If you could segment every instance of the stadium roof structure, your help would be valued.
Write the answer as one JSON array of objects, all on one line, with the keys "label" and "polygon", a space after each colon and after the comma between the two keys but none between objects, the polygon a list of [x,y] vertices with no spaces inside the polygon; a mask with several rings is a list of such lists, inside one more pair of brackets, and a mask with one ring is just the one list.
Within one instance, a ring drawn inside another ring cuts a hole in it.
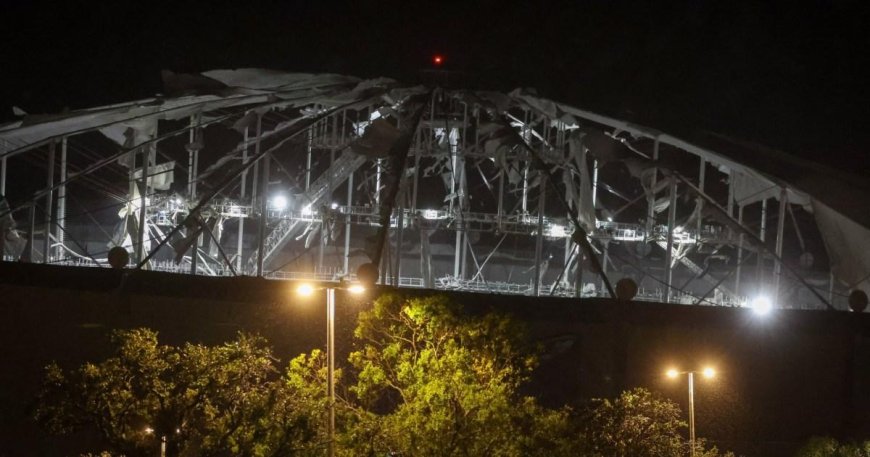
[{"label": "stadium roof structure", "polygon": [[388,78],[364,79],[341,75],[288,73],[259,69],[236,69],[187,75],[164,72],[165,93],[148,99],[50,115],[27,115],[0,127],[0,243],[5,259],[106,267],[110,248],[120,246],[129,253],[129,267],[212,275],[253,275],[276,278],[333,279],[352,276],[360,264],[375,263],[383,284],[502,293],[579,296],[612,294],[618,279],[631,278],[641,287],[637,299],[742,306],[758,294],[770,295],[779,307],[844,308],[850,290],[870,290],[870,210],[868,182],[776,151],[710,133],[689,140],[538,96],[533,90],[519,89],[506,93],[425,85],[409,86]]}]

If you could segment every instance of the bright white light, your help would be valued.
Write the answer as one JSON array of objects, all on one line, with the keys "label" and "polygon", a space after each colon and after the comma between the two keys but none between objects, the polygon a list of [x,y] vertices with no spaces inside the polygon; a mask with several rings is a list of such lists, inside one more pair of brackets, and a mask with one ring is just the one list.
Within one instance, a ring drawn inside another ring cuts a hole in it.
[{"label": "bright white light", "polygon": [[607,217],[608,222],[613,222],[613,218],[611,217]]},{"label": "bright white light", "polygon": [[313,212],[311,208],[311,205],[305,205],[307,206],[303,207],[301,212],[303,216],[308,216],[313,214]]},{"label": "bright white light", "polygon": [[666,372],[666,376],[669,378],[673,379],[677,377],[679,374],[679,372],[675,369],[671,368],[673,369],[668,369]]},{"label": "bright white light", "polygon": [[332,203],[331,204],[331,209],[333,210],[337,209],[339,205],[337,205],[339,204],[334,202]]},{"label": "bright white light", "polygon": [[144,431],[147,434],[152,434],[154,431],[154,429],[150,427],[146,427]]},{"label": "bright white light", "polygon": [[753,299],[750,306],[757,315],[765,315],[769,313],[772,309],[772,304],[769,298],[763,296],[759,296]]},{"label": "bright white light", "polygon": [[178,205],[182,205],[183,201],[180,197],[179,197],[175,199],[175,204]]},{"label": "bright white light", "polygon": [[704,377],[710,379],[714,377],[716,373],[714,369],[710,367],[708,367],[704,369],[702,373]]},{"label": "bright white light", "polygon": [[287,208],[288,204],[288,200],[286,196],[278,194],[272,197],[269,203],[270,207],[276,210],[281,211]]},{"label": "bright white light", "polygon": [[348,291],[354,294],[360,294],[364,292],[365,292],[365,289],[362,285],[358,284],[354,284],[347,288]]},{"label": "bright white light", "polygon": [[439,217],[439,212],[436,210],[428,209],[423,211],[423,218],[429,220],[438,219]]},{"label": "bright white light", "polygon": [[684,228],[681,226],[676,226],[674,229],[674,233],[677,234],[683,232]]},{"label": "bright white light", "polygon": [[567,235],[566,228],[563,226],[558,224],[554,224],[550,226],[549,235],[549,236],[554,237],[564,237]]}]

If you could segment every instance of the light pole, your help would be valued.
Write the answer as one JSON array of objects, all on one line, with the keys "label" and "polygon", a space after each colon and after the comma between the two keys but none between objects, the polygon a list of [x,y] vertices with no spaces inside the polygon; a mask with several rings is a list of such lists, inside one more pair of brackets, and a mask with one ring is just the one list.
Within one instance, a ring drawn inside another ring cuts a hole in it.
[{"label": "light pole", "polygon": [[311,296],[315,290],[325,290],[327,299],[327,388],[328,410],[328,457],[335,457],[335,382],[334,378],[335,356],[334,332],[335,322],[335,293],[336,289],[346,290],[354,294],[359,294],[364,292],[365,288],[358,284],[347,285],[344,281],[339,281],[337,285],[329,285],[322,287],[316,287],[310,284],[302,284],[297,289],[297,293],[302,296]]},{"label": "light pole", "polygon": [[679,371],[675,369],[668,369],[666,373],[667,378],[676,379],[679,375],[683,374],[687,375],[688,381],[689,418],[689,429],[690,451],[690,456],[695,457],[695,447],[696,437],[695,432],[694,397],[694,373],[700,373],[704,378],[711,379],[716,375],[715,369],[708,367],[700,371]]}]

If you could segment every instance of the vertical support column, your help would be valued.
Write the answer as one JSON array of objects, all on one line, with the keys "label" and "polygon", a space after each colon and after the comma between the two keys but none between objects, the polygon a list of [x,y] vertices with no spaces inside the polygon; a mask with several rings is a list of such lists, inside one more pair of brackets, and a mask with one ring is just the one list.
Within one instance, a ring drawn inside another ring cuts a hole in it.
[{"label": "vertical support column", "polygon": [[595,213],[597,206],[597,198],[598,176],[598,161],[594,159],[593,164],[593,170],[592,197],[593,211],[596,215],[597,220],[597,213]]},{"label": "vertical support column", "polygon": [[59,177],[60,184],[58,190],[56,220],[57,228],[56,237],[58,245],[55,256],[59,257],[63,257],[63,252],[65,240],[65,230],[66,186],[65,182],[67,178],[67,138],[63,137],[61,144],[61,155]]},{"label": "vertical support column", "polygon": [[537,233],[535,250],[534,269],[534,276],[533,292],[534,296],[538,296],[540,291],[542,279],[542,271],[541,267],[543,250],[543,241],[545,204],[546,175],[540,172],[539,197],[538,210]]},{"label": "vertical support column", "polygon": [[[198,173],[198,146],[196,142],[198,138],[198,126],[197,115],[191,115],[190,119],[189,142],[191,146],[188,151],[189,155],[188,159],[188,208],[196,199],[196,181]],[[191,269],[190,274],[195,275],[197,274],[199,240],[199,236],[191,246]]]},{"label": "vertical support column", "polygon": [[[602,264],[601,266],[603,275],[606,276],[607,272],[609,257],[609,246],[610,240],[608,239],[603,241]],[[600,285],[599,290],[604,290],[606,286],[605,287],[604,282],[602,278]]]},{"label": "vertical support column", "polygon": [[[738,238],[737,263],[735,275],[735,283],[734,292],[738,297],[740,294],[741,273],[743,260],[743,250],[744,234],[741,229]],[[738,205],[738,222],[742,227],[743,223],[743,205]]]},{"label": "vertical support column", "polygon": [[306,193],[309,190],[311,178],[312,158],[313,143],[314,139],[314,135],[312,131],[314,127],[312,126],[307,129],[306,161],[305,178],[305,189]]},{"label": "vertical support column", "polygon": [[676,178],[671,177],[670,187],[668,215],[666,261],[666,288],[665,301],[670,302],[672,296],[673,264],[673,252],[674,242],[673,233],[676,215],[677,185]]},{"label": "vertical support column", "polygon": [[44,241],[42,250],[43,262],[46,264],[50,262],[50,239],[52,216],[53,193],[50,189],[53,187],[54,177],[55,153],[56,144],[53,140],[49,145],[47,165],[47,187],[49,190],[46,196],[45,207]]},{"label": "vertical support column", "polygon": [[142,261],[145,255],[144,248],[146,232],[147,218],[147,203],[148,187],[147,183],[149,171],[149,147],[141,147],[143,161],[141,177],[140,196],[139,221],[137,229],[138,233],[138,243],[136,249],[136,257],[137,263]]},{"label": "vertical support column", "polygon": [[[241,207],[245,199],[246,189],[247,168],[241,173],[240,182],[240,195],[239,199],[240,213],[238,219],[237,247],[236,260],[236,270],[243,274],[243,250],[244,228],[244,223],[245,219],[242,214]],[[248,159],[248,150],[249,128],[245,127],[243,134],[243,141],[244,147],[242,153],[242,163],[247,165]]]},{"label": "vertical support column", "polygon": [[350,274],[349,265],[350,246],[351,234],[351,222],[353,187],[353,173],[350,173],[348,179],[347,202],[346,204],[347,208],[345,228],[344,256],[343,263],[343,271],[345,276]]},{"label": "vertical support column", "polygon": [[781,306],[779,294],[780,290],[782,262],[781,263],[783,244],[784,229],[786,214],[786,209],[788,205],[788,196],[786,187],[782,187],[780,195],[778,216],[777,231],[775,250],[777,258],[774,268],[774,287],[773,298],[775,306]]},{"label": "vertical support column", "polygon": [[[732,169],[729,175],[728,189],[728,193],[726,207],[729,217],[734,217],[734,187],[733,183],[734,181],[733,177],[735,172]],[[731,239],[733,232],[732,228],[729,226],[727,229],[728,237],[729,241]]]},{"label": "vertical support column", "polygon": [[30,201],[29,224],[28,239],[25,252],[22,255],[24,261],[29,263],[33,262],[33,252],[35,248],[35,236],[36,214],[36,200]]},{"label": "vertical support column", "polygon": [[[651,237],[654,226],[655,214],[655,194],[654,190],[657,185],[657,178],[658,174],[657,167],[654,166],[653,170],[654,170],[650,185],[651,193],[648,204],[647,224],[646,225],[647,238]],[[653,156],[653,160],[656,165],[659,157],[659,146],[660,144],[657,136],[654,143]]]},{"label": "vertical support column", "polygon": [[[762,200],[761,219],[759,237],[762,242],[766,241],[767,210],[768,202],[767,197]],[[757,272],[758,284],[759,289],[763,287],[764,279],[764,270],[765,266],[764,257],[764,250],[758,250]]]},{"label": "vertical support column", "polygon": [[[260,213],[260,221],[258,229],[258,244],[256,274],[259,278],[263,276],[264,260],[265,250],[264,246],[266,233],[265,231],[267,223],[267,198],[269,179],[269,172],[270,158],[268,153],[262,159],[262,165],[261,188],[259,203]],[[255,145],[255,156],[260,157],[260,142],[262,123],[262,115],[259,115],[257,122],[257,139]]]},{"label": "vertical support column", "polygon": [[382,177],[382,159],[376,159],[376,172],[375,193],[374,197],[376,206],[378,209],[380,205],[380,193]]},{"label": "vertical support column", "polygon": [[[698,210],[698,215],[696,227],[696,237],[700,239],[702,228],[702,217],[704,204],[705,202],[703,198],[700,195],[696,198]],[[700,156],[699,177],[699,188],[701,192],[704,192],[705,182],[706,166],[706,162],[704,158]]]},{"label": "vertical support column", "polygon": [[4,155],[0,161],[0,195],[5,196],[6,194],[6,187],[7,165],[7,157]]}]

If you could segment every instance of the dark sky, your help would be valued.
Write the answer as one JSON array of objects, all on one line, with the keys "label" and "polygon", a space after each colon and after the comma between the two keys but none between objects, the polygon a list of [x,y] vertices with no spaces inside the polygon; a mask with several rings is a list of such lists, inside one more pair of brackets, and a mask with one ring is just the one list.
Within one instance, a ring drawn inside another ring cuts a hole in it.
[{"label": "dark sky", "polygon": [[870,89],[870,40],[867,35],[870,8],[862,2],[610,2],[405,1],[307,2],[95,2],[63,1],[56,4],[14,0],[5,0],[0,40],[2,91],[0,95],[0,119],[9,120],[12,104],[34,113],[91,106],[149,96],[161,90],[159,71],[164,68],[180,72],[254,66],[305,72],[335,72],[366,76],[389,76],[413,82],[435,52],[445,55],[447,68],[464,71],[469,86],[509,90],[518,86],[537,88],[542,95],[679,134],[710,130],[761,143],[847,170],[870,172]]}]

